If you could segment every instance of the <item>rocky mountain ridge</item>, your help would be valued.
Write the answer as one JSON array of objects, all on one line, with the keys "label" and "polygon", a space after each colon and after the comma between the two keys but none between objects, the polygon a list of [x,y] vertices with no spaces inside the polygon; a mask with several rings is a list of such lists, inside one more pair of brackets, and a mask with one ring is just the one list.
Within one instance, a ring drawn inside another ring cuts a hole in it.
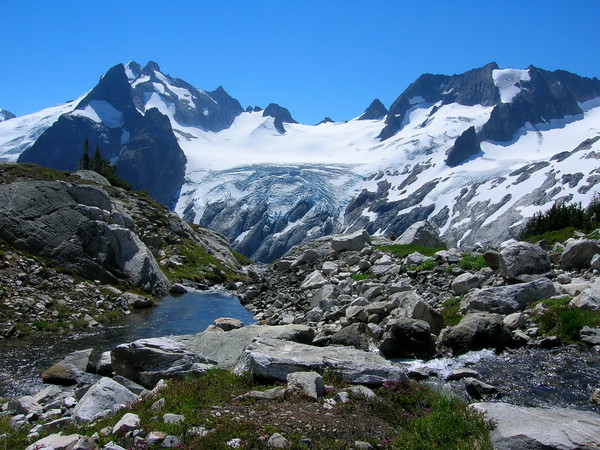
[{"label": "rocky mountain ridge", "polygon": [[[501,69],[494,63],[455,76],[425,74],[410,85],[388,109],[376,99],[359,118],[345,122],[325,121],[314,127],[296,123],[287,109],[273,103],[263,110],[257,107],[244,109],[220,87],[213,91],[202,91],[179,79],[164,75],[153,61],[142,67],[134,62],[113,67],[93,90],[74,102],[25,118],[17,118],[0,124],[0,158],[34,161],[53,167],[77,164],[84,136],[89,135],[91,145],[99,144],[101,152],[113,161],[125,179],[195,223],[211,224],[216,208],[229,215],[238,210],[245,211],[229,228],[219,227],[237,249],[258,261],[271,262],[299,241],[290,234],[307,240],[332,233],[365,229],[374,235],[400,234],[414,222],[427,219],[449,246],[472,246],[478,242],[496,245],[516,237],[525,220],[537,211],[549,208],[555,202],[590,202],[599,179],[597,161],[600,132],[597,119],[599,114],[600,81],[561,71],[550,72],[531,66],[525,70]],[[306,192],[302,167],[320,167],[319,187]],[[341,181],[336,169],[344,166],[348,176]],[[251,182],[260,171],[262,183]]]}]

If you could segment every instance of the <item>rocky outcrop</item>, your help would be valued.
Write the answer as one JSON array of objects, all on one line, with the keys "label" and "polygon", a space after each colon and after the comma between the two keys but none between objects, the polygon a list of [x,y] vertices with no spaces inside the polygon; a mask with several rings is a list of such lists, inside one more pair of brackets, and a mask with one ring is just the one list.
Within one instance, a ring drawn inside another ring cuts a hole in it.
[{"label": "rocky outcrop", "polygon": [[274,103],[272,103],[267,106],[263,112],[263,117],[270,117],[274,118],[274,124],[276,129],[283,135],[286,131],[283,124],[286,123],[299,123],[293,119],[288,109]]},{"label": "rocky outcrop", "polygon": [[359,120],[373,120],[380,119],[386,116],[388,112],[387,108],[383,105],[379,99],[375,99],[358,119]]},{"label": "rocky outcrop", "polygon": [[497,314],[489,314],[475,313],[464,316],[462,320],[443,337],[443,344],[452,349],[455,355],[465,353],[470,350],[476,350],[486,348],[494,348],[500,351],[510,344],[512,340],[511,334],[504,326],[503,321],[501,316]]},{"label": "rocky outcrop", "polygon": [[396,244],[408,245],[412,244],[432,248],[445,248],[446,246],[444,242],[440,238],[436,230],[426,221],[418,221],[408,227],[396,241]]},{"label": "rocky outcrop", "polygon": [[120,384],[109,378],[105,377],[90,387],[77,404],[73,411],[73,417],[79,423],[88,422],[112,414],[118,410],[123,408],[139,399],[139,397]]},{"label": "rocky outcrop", "polygon": [[508,278],[517,279],[524,275],[542,274],[551,272],[551,265],[549,256],[543,249],[538,246],[525,242],[517,242],[504,247],[500,253],[499,262],[502,275]]},{"label": "rocky outcrop", "polygon": [[113,210],[109,195],[100,187],[74,185],[62,182],[32,182],[13,183],[0,186],[0,229],[0,237],[20,249],[45,257],[85,278],[115,283],[120,278],[127,277],[134,283],[149,292],[166,293],[170,284],[160,269],[151,253],[134,231],[111,222],[117,211]]},{"label": "rocky outcrop", "polygon": [[445,163],[450,167],[456,167],[472,156],[479,154],[481,151],[481,147],[474,127],[470,127],[457,138],[454,144],[447,152],[447,156]]}]

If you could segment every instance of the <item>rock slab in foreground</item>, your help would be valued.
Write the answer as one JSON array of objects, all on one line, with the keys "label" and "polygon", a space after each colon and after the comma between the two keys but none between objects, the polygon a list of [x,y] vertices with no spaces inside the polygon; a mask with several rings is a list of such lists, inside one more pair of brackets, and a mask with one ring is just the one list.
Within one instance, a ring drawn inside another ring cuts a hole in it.
[{"label": "rock slab in foreground", "polygon": [[289,373],[307,371],[316,371],[328,369],[336,371],[348,382],[352,383],[378,385],[389,379],[407,382],[408,379],[403,369],[378,355],[348,347],[318,347],[275,339],[261,338],[250,344],[240,358],[234,369],[236,373],[240,374],[249,371],[254,377],[285,381]]},{"label": "rock slab in foreground", "polygon": [[78,402],[73,411],[73,417],[79,423],[91,421],[109,415],[131,403],[137,401],[139,397],[120,384],[110,378],[104,377],[90,388]]},{"label": "rock slab in foreground", "polygon": [[494,449],[510,450],[533,449],[573,449],[596,448],[600,445],[600,415],[592,412],[561,408],[552,409],[520,407],[503,403],[474,403],[473,407],[485,413],[486,418],[496,422],[496,428],[490,432]]}]

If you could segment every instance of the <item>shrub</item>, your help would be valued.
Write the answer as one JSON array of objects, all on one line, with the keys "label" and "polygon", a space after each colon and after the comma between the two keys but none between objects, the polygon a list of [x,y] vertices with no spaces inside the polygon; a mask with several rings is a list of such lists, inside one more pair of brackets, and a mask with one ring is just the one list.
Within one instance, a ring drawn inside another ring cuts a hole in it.
[{"label": "shrub", "polygon": [[352,278],[356,281],[361,281],[370,278],[370,274],[364,273],[354,273],[356,274],[352,274],[351,277]]},{"label": "shrub", "polygon": [[418,252],[425,256],[433,256],[437,252],[441,250],[446,250],[443,248],[437,248],[425,247],[413,244],[389,244],[391,245],[379,246],[375,246],[374,249],[396,254],[400,256],[406,256],[414,252]]},{"label": "shrub", "polygon": [[468,254],[464,254],[462,258],[458,264],[461,269],[466,270],[480,270],[486,267],[488,267],[482,255],[477,256],[473,256]]},{"label": "shrub", "polygon": [[576,307],[569,306],[570,298],[566,297],[559,299],[552,299],[544,300],[535,303],[544,303],[547,309],[537,314],[532,317],[543,333],[549,335],[556,335],[561,341],[569,343],[575,343],[580,342],[580,335],[581,329],[585,326],[596,327],[600,326],[600,311],[596,311],[582,310]]}]

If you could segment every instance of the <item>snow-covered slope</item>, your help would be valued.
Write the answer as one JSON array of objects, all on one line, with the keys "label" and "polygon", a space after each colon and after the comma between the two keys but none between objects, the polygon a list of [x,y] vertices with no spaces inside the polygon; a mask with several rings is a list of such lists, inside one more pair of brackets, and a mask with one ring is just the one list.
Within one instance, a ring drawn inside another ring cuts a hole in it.
[{"label": "snow-covered slope", "polygon": [[[228,236],[236,249],[258,261],[271,261],[299,242],[331,233],[366,228],[371,234],[401,233],[416,220],[429,220],[449,245],[472,245],[480,241],[499,245],[516,234],[526,218],[558,201],[590,202],[600,180],[600,81],[560,71],[550,72],[533,67],[525,69],[501,69],[494,63],[455,76],[423,74],[398,97],[388,110],[376,99],[359,118],[342,123],[326,121],[314,127],[296,123],[286,109],[272,103],[263,111],[257,108],[244,109],[220,87],[207,92],[161,72],[157,64],[150,62],[144,68],[133,62],[113,67],[93,90],[76,102],[0,123],[0,158],[14,160],[24,151],[22,161],[34,153],[40,161],[78,161],[83,136],[102,144],[123,175],[152,187],[152,195],[163,195],[167,202],[177,193],[174,209],[188,220],[213,228]],[[68,150],[61,142],[71,139]]]}]

